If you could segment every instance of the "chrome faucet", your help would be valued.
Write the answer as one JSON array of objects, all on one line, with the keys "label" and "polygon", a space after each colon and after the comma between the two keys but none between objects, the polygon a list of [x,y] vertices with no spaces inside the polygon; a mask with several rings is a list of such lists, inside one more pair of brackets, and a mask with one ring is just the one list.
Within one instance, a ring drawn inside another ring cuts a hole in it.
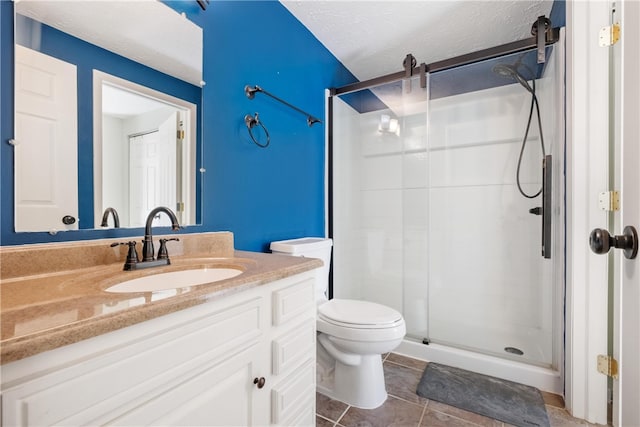
[{"label": "chrome faucet", "polygon": [[[143,257],[142,262],[154,261],[154,247],[152,237],[152,223],[154,219],[159,213],[163,212],[168,215],[171,221],[171,226],[173,231],[178,231],[180,227],[176,216],[172,210],[166,207],[161,206],[153,209],[147,217],[145,227],[145,234],[144,236],[142,253]],[[164,259],[160,258],[159,260],[168,261],[164,264],[169,264],[168,257]]]},{"label": "chrome faucet", "polygon": [[105,209],[105,210],[102,217],[101,227],[108,227],[108,217],[110,213],[113,216],[114,228],[120,228],[120,224],[119,217],[117,212],[114,208],[110,207],[109,207]]}]

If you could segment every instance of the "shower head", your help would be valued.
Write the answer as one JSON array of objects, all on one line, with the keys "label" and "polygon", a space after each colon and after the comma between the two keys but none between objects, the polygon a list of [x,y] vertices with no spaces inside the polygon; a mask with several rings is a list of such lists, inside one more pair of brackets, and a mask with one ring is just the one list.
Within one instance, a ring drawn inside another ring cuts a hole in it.
[{"label": "shower head", "polygon": [[534,92],[533,90],[525,78],[518,72],[516,67],[512,65],[504,64],[498,64],[493,67],[492,71],[500,76],[507,78],[513,78],[519,83],[529,92],[533,94]]}]

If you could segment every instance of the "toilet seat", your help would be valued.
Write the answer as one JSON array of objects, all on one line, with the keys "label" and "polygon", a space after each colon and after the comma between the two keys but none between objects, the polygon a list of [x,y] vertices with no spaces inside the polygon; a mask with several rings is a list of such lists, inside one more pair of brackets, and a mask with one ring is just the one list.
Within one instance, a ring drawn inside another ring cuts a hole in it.
[{"label": "toilet seat", "polygon": [[372,302],[355,300],[339,299],[332,299],[318,307],[318,318],[334,325],[348,328],[363,329],[380,329],[395,328],[404,322],[402,315],[395,310],[386,306]]}]

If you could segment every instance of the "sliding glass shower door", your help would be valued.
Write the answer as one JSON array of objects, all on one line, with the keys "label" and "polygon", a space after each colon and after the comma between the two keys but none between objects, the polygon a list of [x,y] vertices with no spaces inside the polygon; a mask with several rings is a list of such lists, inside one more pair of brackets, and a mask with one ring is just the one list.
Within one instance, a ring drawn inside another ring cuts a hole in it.
[{"label": "sliding glass shower door", "polygon": [[405,314],[409,335],[424,334],[420,330],[426,322],[427,309],[428,257],[427,249],[428,187],[427,115],[429,90],[420,86],[418,77],[409,81],[397,82],[334,98],[333,105],[333,235],[334,241],[333,276],[334,297],[363,299],[384,304]]},{"label": "sliding glass shower door", "polygon": [[[523,53],[428,75],[428,86],[422,89],[418,77],[333,97],[332,190],[332,218],[334,245],[333,286],[334,297],[364,299],[394,307],[405,316],[409,338],[549,367],[554,364],[561,344],[562,264],[562,200],[560,183],[563,145],[562,86],[562,65],[558,54],[552,54],[544,69],[538,67]],[[532,98],[534,77],[542,127],[545,153],[553,156],[552,215],[552,258],[541,257],[542,195],[534,196],[542,186],[542,142]],[[499,64],[519,74],[504,75]],[[523,148],[526,128],[529,132]],[[520,81],[528,82],[529,90]]]}]

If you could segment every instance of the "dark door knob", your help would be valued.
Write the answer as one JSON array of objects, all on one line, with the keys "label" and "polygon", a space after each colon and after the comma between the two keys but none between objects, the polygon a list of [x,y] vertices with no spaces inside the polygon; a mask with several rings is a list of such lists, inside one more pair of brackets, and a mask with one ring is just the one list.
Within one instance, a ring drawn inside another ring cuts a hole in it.
[{"label": "dark door knob", "polygon": [[604,254],[608,252],[611,247],[623,249],[625,258],[633,259],[637,256],[638,248],[638,235],[634,226],[626,226],[623,231],[623,235],[611,236],[607,230],[597,228],[592,231],[589,238],[589,244],[593,252],[597,254]]},{"label": "dark door knob", "polygon": [[71,225],[75,223],[76,221],[76,220],[73,216],[69,215],[67,215],[62,218],[62,220],[63,224],[67,225]]},{"label": "dark door knob", "polygon": [[259,377],[261,378],[254,378],[254,379],[253,383],[256,384],[258,389],[262,389],[264,386],[266,381],[264,377]]}]

